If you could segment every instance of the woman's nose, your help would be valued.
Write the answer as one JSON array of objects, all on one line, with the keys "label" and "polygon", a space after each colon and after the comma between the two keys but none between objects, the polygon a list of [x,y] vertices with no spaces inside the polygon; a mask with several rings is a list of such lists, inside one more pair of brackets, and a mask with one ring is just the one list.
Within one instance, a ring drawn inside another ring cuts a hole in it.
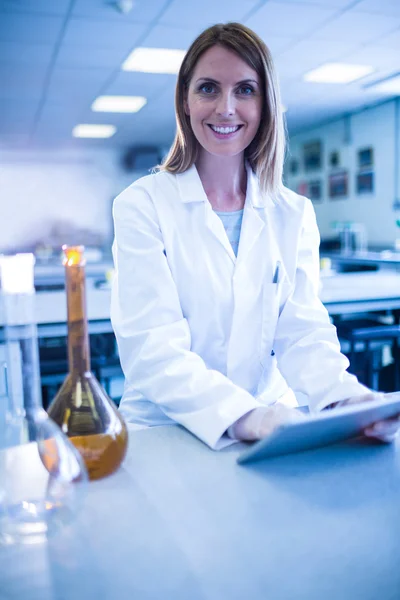
[{"label": "woman's nose", "polygon": [[229,93],[222,93],[219,98],[216,108],[216,114],[223,116],[230,116],[234,114],[235,110],[235,100],[233,96]]}]

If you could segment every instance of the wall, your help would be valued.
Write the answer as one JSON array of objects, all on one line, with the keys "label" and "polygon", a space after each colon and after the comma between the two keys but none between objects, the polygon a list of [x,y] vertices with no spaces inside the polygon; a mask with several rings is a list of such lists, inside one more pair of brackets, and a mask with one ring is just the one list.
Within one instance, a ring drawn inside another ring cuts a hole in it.
[{"label": "wall", "polygon": [[[294,136],[290,139],[289,148],[290,153],[286,162],[285,173],[285,181],[288,187],[297,191],[298,184],[302,181],[321,178],[323,182],[322,202],[314,202],[321,237],[333,237],[332,222],[337,221],[354,221],[366,223],[369,244],[392,247],[395,239],[400,236],[400,230],[394,222],[400,213],[396,214],[393,207],[396,198],[400,200],[400,124],[400,98],[360,112]],[[323,156],[323,168],[317,172],[305,173],[301,166],[297,175],[292,175],[287,171],[291,157],[301,159],[302,145],[307,141],[322,140]],[[372,145],[374,152],[375,188],[373,193],[358,195],[355,188],[358,150]],[[330,200],[327,195],[328,175],[332,170],[328,165],[329,154],[336,150],[340,152],[340,166],[349,170],[349,195],[344,199]]]},{"label": "wall", "polygon": [[0,252],[7,252],[32,249],[42,240],[56,243],[64,239],[68,243],[74,243],[74,238],[87,245],[99,244],[109,248],[112,236],[111,206],[113,198],[125,187],[143,173],[125,173],[120,166],[121,152],[89,150],[81,151],[60,151],[54,152],[37,150],[33,151],[2,151],[0,157]]}]

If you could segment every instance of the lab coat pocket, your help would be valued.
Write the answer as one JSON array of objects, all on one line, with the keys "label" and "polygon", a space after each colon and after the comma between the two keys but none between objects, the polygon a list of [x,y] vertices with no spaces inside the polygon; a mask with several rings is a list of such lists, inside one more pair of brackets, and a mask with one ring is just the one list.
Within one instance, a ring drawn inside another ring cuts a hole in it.
[{"label": "lab coat pocket", "polygon": [[282,284],[278,282],[276,283],[264,283],[262,298],[263,305],[262,308],[262,324],[261,333],[260,356],[260,361],[263,367],[266,367],[270,362],[271,353],[273,352],[273,343],[277,324],[279,316],[279,310]]}]

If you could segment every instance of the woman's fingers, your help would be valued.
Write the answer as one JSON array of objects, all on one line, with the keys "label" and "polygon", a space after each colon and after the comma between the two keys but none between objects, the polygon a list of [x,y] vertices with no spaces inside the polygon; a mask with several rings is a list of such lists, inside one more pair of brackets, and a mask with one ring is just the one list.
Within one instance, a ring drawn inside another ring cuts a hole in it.
[{"label": "woman's fingers", "polygon": [[375,423],[364,430],[364,434],[368,437],[372,437],[380,440],[387,443],[390,443],[394,441],[398,435],[400,431],[400,416],[394,418],[388,419],[381,421]]}]

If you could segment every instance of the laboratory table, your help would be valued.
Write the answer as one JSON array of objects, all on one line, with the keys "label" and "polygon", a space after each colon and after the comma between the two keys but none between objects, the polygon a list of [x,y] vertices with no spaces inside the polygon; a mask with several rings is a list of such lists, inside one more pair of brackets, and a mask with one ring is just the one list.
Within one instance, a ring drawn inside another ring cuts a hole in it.
[{"label": "laboratory table", "polygon": [[344,265],[373,266],[380,269],[384,268],[388,268],[392,269],[400,266],[400,251],[385,249],[380,251],[352,251],[347,253],[340,251],[320,251],[320,258],[328,258],[333,262],[340,265]]},{"label": "laboratory table", "polygon": [[400,311],[400,274],[395,272],[379,272],[337,273],[327,277],[320,276],[320,298],[331,316],[380,311]]},{"label": "laboratory table", "polygon": [[178,425],[131,431],[129,450],[122,468],[113,476],[89,485],[75,522],[40,545],[0,547],[0,599],[8,600],[319,600],[399,600],[400,594],[400,447],[356,440],[302,453],[275,458],[240,467],[235,460],[245,445],[239,443],[219,452],[212,451]]}]

